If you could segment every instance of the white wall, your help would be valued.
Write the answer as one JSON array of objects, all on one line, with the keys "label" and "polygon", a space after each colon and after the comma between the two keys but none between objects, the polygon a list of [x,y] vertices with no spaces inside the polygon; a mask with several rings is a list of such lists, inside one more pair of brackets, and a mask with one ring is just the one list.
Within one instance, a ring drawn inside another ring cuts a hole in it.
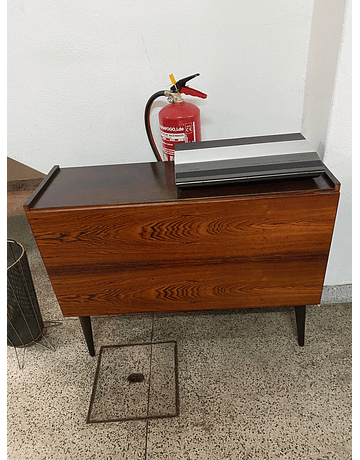
[{"label": "white wall", "polygon": [[[177,79],[199,72],[201,76],[192,81],[194,87],[208,94],[208,100],[192,99],[202,111],[202,139],[209,139],[300,131],[313,0],[231,0],[227,1],[213,0],[158,0],[151,2],[144,0],[45,0],[27,1],[9,0],[8,15],[8,156],[46,174],[53,165],[67,166],[148,161],[155,161],[146,137],[143,119],[144,106],[150,95],[170,85],[169,74],[173,73]],[[167,102],[157,102],[152,116]]]},{"label": "white wall", "polygon": [[351,13],[351,3],[348,3],[346,12],[336,76],[334,92],[325,142],[324,162],[338,178],[342,185],[338,212],[325,283],[329,285],[338,284],[350,284],[352,279],[352,189],[352,121],[351,117],[352,99],[352,72]]},{"label": "white wall", "polygon": [[315,0],[310,39],[303,112],[302,131],[305,136],[315,147],[325,163],[341,183],[340,200],[328,266],[324,285],[332,285],[351,284],[352,277],[351,268],[352,243],[351,238],[351,217],[352,213],[351,178],[352,167],[351,156],[351,16],[351,2],[344,0]]},{"label": "white wall", "polygon": [[314,3],[308,57],[302,121],[302,132],[315,148],[322,158],[324,157],[325,142],[328,125],[329,115],[334,91],[334,87],[341,40],[343,29],[344,15],[346,0],[315,0]]}]

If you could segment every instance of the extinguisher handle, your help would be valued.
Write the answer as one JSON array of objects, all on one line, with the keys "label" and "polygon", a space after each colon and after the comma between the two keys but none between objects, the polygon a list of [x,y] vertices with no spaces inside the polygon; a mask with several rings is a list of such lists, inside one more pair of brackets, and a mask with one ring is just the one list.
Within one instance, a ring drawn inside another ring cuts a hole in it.
[{"label": "extinguisher handle", "polygon": [[191,88],[186,86],[184,86],[180,89],[180,93],[182,93],[188,95],[205,99],[206,97],[207,99],[207,94],[206,94],[202,92]]},{"label": "extinguisher handle", "polygon": [[185,86],[188,81],[200,75],[201,74],[197,73],[192,75],[181,79],[176,82],[174,77],[173,74],[169,75],[169,76],[171,80],[174,83],[173,86],[169,89],[173,92],[178,92],[182,89],[181,88]]}]

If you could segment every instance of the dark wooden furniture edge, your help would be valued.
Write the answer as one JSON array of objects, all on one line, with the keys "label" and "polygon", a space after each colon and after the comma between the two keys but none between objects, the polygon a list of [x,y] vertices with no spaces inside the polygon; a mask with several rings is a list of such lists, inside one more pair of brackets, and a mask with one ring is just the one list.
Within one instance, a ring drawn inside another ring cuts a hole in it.
[{"label": "dark wooden furniture edge", "polygon": [[39,197],[45,190],[58,173],[60,169],[59,165],[55,165],[46,176],[35,190],[24,204],[23,206],[26,212],[28,212],[29,211],[31,207]]},{"label": "dark wooden furniture edge", "polygon": [[[48,177],[49,176],[50,181],[46,184],[40,184],[40,185],[23,205],[26,212],[34,212],[38,213],[47,212],[61,212],[65,210],[70,211],[77,211],[89,208],[89,205],[77,205],[62,207],[50,207],[36,208],[32,207],[38,200],[47,187],[55,177],[60,170],[60,168],[55,166],[53,176],[50,170]],[[170,199],[159,202],[126,203],[114,204],[99,204],[91,206],[91,209],[104,209],[134,207],[155,206],[160,204],[170,206],[178,204],[178,201]],[[246,195],[225,195],[219,196],[223,199],[226,199],[230,201],[240,196],[244,199],[248,200],[255,199],[261,194],[264,198],[270,198],[294,195],[298,193],[298,190],[287,190],[285,191],[278,191],[266,192],[262,194],[251,193]],[[307,195],[312,195],[317,193],[326,194],[339,193],[341,183],[327,169],[326,173],[321,175],[321,179],[331,184],[334,188],[330,189],[325,189],[303,190],[301,192]],[[203,203],[212,199],[212,197],[189,197],[179,198],[186,202],[196,202],[200,199]]]},{"label": "dark wooden furniture edge", "polygon": [[[92,175],[88,178],[85,174],[85,181],[86,191],[89,184],[93,184],[93,190],[89,190],[85,198],[80,194],[80,200],[66,198],[66,182],[71,170],[81,170],[82,167],[60,168],[55,165],[24,205],[25,211],[54,211],[66,209],[80,209],[90,206],[94,209],[128,206],[146,206],[177,203],[181,201],[189,202],[200,199],[204,201],[215,198],[230,199],[241,196],[245,199],[250,199],[254,196],[279,196],[292,195],[300,192],[305,194],[322,193],[337,193],[340,189],[340,183],[327,168],[321,175],[313,178],[313,187],[292,185],[283,187],[282,181],[276,185],[271,180],[268,185],[262,186],[268,182],[239,184],[239,189],[231,187],[218,187],[191,189],[186,191],[176,188],[170,162],[160,162],[156,163],[150,163],[151,173],[143,168],[139,169],[141,177],[145,180],[149,179],[149,185],[153,194],[151,199],[144,199],[142,194],[135,198],[129,185],[125,186],[118,197],[119,201],[112,199],[111,187],[116,186],[116,181],[114,182],[114,173],[109,174],[112,184],[101,200],[91,200],[96,188],[96,181]],[[89,168],[128,167],[136,167],[137,164],[113,165],[86,167],[86,172]],[[82,179],[81,175],[72,177],[81,188]],[[47,196],[47,188],[54,200],[43,201],[44,196]],[[164,179],[164,183],[159,185],[158,174]],[[163,193],[163,189],[169,187],[170,193]],[[100,171],[103,182],[99,184],[104,186],[104,174]],[[156,178],[154,179],[154,170],[156,170]],[[111,193],[109,200],[106,194]],[[157,166],[162,166],[158,172]],[[70,194],[76,197],[77,193]],[[130,202],[126,199],[131,196]],[[138,165],[143,167],[144,163]]]},{"label": "dark wooden furniture edge", "polygon": [[338,180],[329,169],[325,166],[325,171],[327,176],[332,182],[334,186],[334,190],[338,192],[339,190],[340,192],[340,187],[341,185],[339,181]]}]

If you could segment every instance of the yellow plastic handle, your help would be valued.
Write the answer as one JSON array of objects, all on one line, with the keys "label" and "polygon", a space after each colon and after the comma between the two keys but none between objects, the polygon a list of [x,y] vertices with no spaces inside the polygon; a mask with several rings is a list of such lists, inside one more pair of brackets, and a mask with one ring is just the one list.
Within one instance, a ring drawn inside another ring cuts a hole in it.
[{"label": "yellow plastic handle", "polygon": [[169,77],[171,81],[174,85],[176,85],[176,81],[172,73],[171,75],[170,73]]}]

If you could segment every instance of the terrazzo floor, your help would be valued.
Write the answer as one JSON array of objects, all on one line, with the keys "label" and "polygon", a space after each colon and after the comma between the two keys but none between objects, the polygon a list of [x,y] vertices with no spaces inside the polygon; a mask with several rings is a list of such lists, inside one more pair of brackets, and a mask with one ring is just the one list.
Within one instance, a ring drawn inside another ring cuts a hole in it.
[{"label": "terrazzo floor", "polygon": [[[351,303],[322,304],[308,307],[306,326],[305,346],[301,349],[297,343],[295,316],[293,308],[225,310],[209,312],[128,315],[92,318],[96,357],[89,356],[78,319],[63,318],[22,209],[22,204],[31,192],[8,192],[8,236],[25,246],[44,321],[60,320],[61,324],[46,329],[42,344],[50,342],[54,349],[47,349],[38,344],[25,349],[24,368],[20,371],[13,347],[7,347],[7,460],[114,460],[118,459],[167,460],[270,460],[274,459],[301,460],[351,460],[351,379]],[[101,419],[163,414],[174,410],[174,365],[172,349],[129,345],[177,341],[179,415],[167,418],[95,423],[87,422],[100,348],[109,345],[128,345],[126,352],[121,348],[106,349],[109,354],[99,375],[107,385],[98,385],[93,416]],[[130,371],[144,373],[144,382],[129,383],[126,378]]]}]

